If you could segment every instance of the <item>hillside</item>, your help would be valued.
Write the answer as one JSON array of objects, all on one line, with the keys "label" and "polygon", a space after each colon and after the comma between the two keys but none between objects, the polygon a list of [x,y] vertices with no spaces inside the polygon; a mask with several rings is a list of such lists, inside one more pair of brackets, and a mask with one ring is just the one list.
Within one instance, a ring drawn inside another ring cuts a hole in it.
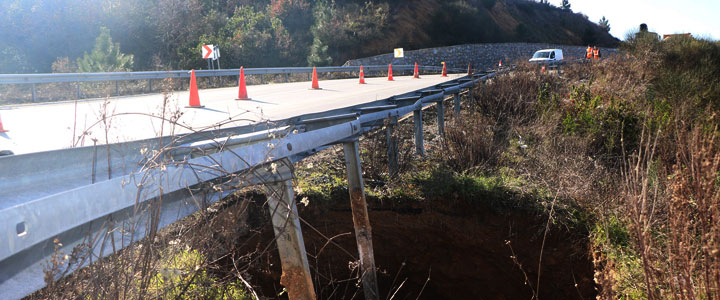
[{"label": "hillside", "polygon": [[[113,39],[104,41],[119,44],[121,53],[131,55],[132,70],[207,68],[207,63],[199,56],[202,44],[220,45],[223,68],[320,65],[339,64],[351,59],[386,53],[397,46],[412,49],[475,43],[508,42],[536,42],[571,45],[595,44],[614,48],[618,41],[584,16],[551,5],[525,0],[463,0],[459,1],[411,0],[390,1],[386,0],[200,0],[182,1],[160,0],[133,0],[101,1],[89,0],[27,1],[14,0],[0,2],[0,54],[0,73],[78,72],[77,61],[93,49],[96,37],[107,31]],[[116,66],[99,64],[99,71],[118,70]]]},{"label": "hillside", "polygon": [[616,47],[619,41],[582,15],[547,4],[523,0],[507,0],[503,1],[487,0],[453,1],[423,0],[421,1],[396,1],[391,9],[392,15],[387,35],[368,46],[369,50],[380,50],[386,45],[396,45],[413,49],[473,43],[524,42],[587,46],[589,44],[607,47]]}]

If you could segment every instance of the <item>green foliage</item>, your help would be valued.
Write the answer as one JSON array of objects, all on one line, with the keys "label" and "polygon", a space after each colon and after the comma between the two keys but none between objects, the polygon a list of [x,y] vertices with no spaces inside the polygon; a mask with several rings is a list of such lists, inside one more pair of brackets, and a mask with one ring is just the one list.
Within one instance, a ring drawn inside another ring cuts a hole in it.
[{"label": "green foliage", "polygon": [[609,32],[611,29],[609,22],[605,17],[604,15],[599,21],[599,23],[598,23],[601,28],[607,32]]},{"label": "green foliage", "polygon": [[565,109],[562,124],[562,130],[567,134],[585,136],[592,138],[595,151],[617,157],[622,156],[623,147],[629,152],[633,151],[638,145],[640,132],[640,117],[623,101],[619,101],[613,98],[605,102],[600,95],[593,95],[588,88],[583,85],[578,87],[573,87],[570,96],[570,105]]},{"label": "green foliage", "polygon": [[569,0],[562,0],[561,7],[563,10],[570,11],[571,9],[571,3],[570,5]]},{"label": "green foliage", "polygon": [[342,6],[330,0],[321,0],[316,2],[313,11],[315,22],[312,28],[313,41],[311,51],[306,59],[309,64],[317,63],[321,65],[331,60],[335,63],[340,64],[344,62],[340,58],[359,57],[368,54],[365,46],[376,40],[381,39],[388,28],[390,18],[390,9],[389,4],[384,2],[378,3],[368,1],[363,4],[351,3],[346,3]]},{"label": "green foliage", "polygon": [[442,3],[441,6],[435,13],[430,22],[422,30],[428,34],[435,37],[432,41],[438,45],[448,45],[479,42],[482,41],[502,41],[504,40],[502,31],[485,7],[478,7],[466,1],[447,1]]},{"label": "green foliage", "polygon": [[596,223],[593,235],[597,242],[608,245],[616,249],[624,249],[631,246],[630,234],[628,230],[628,226],[617,217],[615,216],[610,216],[602,223]]},{"label": "green foliage", "polygon": [[328,65],[332,62],[332,58],[328,53],[328,47],[325,42],[321,38],[325,31],[329,30],[329,28],[332,16],[335,12],[335,4],[328,1],[318,1],[315,5],[313,12],[315,23],[312,28],[313,40],[310,52],[307,58],[307,62],[309,66],[323,66]]},{"label": "green foliage", "polygon": [[676,36],[661,42],[661,56],[663,68],[657,82],[656,88],[667,98],[671,105],[689,104],[704,112],[708,107],[714,113],[720,111],[720,45],[711,41],[682,36]]},{"label": "green foliage", "polygon": [[[341,64],[349,59],[386,53],[395,46],[402,45],[408,49],[471,43],[519,41],[538,41],[567,44],[577,44],[577,28],[583,28],[587,21],[574,14],[561,14],[559,19],[556,7],[527,1],[505,2],[503,6],[496,6],[497,0],[470,0],[437,1],[433,0],[403,1],[266,0],[260,1],[196,0],[121,0],[117,1],[71,0],[42,1],[38,0],[0,0],[0,23],[4,25],[0,33],[0,73],[50,72],[52,63],[60,56],[75,61],[91,48],[101,26],[109,28],[115,42],[122,45],[122,52],[133,55],[133,70],[205,68],[206,64],[200,56],[200,44],[219,44],[222,54],[221,67],[236,68],[240,66],[288,66]],[[608,34],[598,36],[607,44],[615,43]],[[549,30],[561,23],[566,30]],[[520,27],[507,29],[509,24],[525,24]]]},{"label": "green foliage", "polygon": [[95,40],[95,44],[92,51],[88,55],[87,51],[83,57],[78,59],[77,63],[79,72],[108,72],[131,71],[133,64],[133,55],[124,54],[120,52],[120,43],[113,44],[110,34],[110,30],[105,27],[101,27],[99,36]]},{"label": "green foliage", "polygon": [[154,295],[164,299],[202,299],[228,300],[232,299],[247,300],[253,299],[243,290],[240,280],[222,284],[208,274],[206,270],[202,268],[205,258],[198,250],[182,250],[175,253],[166,253],[158,268],[158,272],[151,278],[149,288],[150,295]]},{"label": "green foliage", "polygon": [[416,173],[409,180],[409,188],[418,188],[422,197],[431,201],[438,200],[468,208],[483,208],[488,207],[497,211],[501,211],[511,208],[537,208],[538,201],[527,199],[509,187],[507,183],[508,179],[498,175],[487,176],[452,172],[445,168],[433,168],[429,170],[423,170]]},{"label": "green foliage", "polygon": [[596,222],[590,234],[592,243],[596,249],[600,249],[606,260],[612,263],[614,270],[608,274],[615,281],[614,285],[606,288],[611,288],[624,299],[648,299],[642,284],[644,278],[642,272],[643,268],[641,259],[635,251],[627,224],[616,216],[610,216],[599,222]]}]

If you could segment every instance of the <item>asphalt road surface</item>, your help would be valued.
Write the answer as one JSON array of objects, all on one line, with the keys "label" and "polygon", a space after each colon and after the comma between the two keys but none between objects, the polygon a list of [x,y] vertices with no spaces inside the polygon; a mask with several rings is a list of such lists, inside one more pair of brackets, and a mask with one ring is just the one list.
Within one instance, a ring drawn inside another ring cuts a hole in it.
[{"label": "asphalt road surface", "polygon": [[[157,94],[35,104],[0,106],[0,116],[4,128],[10,132],[0,133],[0,150],[9,150],[19,154],[98,144],[122,142],[194,131],[211,128],[240,126],[266,120],[276,120],[369,102],[431,86],[457,78],[465,74],[452,74],[447,77],[436,75],[425,75],[416,80],[409,76],[396,76],[394,81],[389,81],[384,77],[366,78],[367,85],[358,85],[358,79],[348,79],[320,81],[321,90],[310,90],[310,82],[302,82],[247,86],[248,93],[252,100],[237,101],[237,87],[199,90],[200,101],[204,108],[187,108],[190,94],[186,91],[169,94],[167,99],[161,94]],[[161,120],[174,118],[175,122]]]}]

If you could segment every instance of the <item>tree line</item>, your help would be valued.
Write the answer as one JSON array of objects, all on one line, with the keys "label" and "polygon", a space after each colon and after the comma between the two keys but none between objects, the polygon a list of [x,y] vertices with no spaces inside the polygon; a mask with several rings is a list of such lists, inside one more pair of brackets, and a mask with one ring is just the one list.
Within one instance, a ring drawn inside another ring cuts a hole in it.
[{"label": "tree line", "polygon": [[[536,41],[573,44],[566,36],[546,35],[536,31],[549,26],[538,26],[528,19],[534,15],[519,10],[521,4],[538,4],[525,0],[457,0],[453,1],[421,0],[412,1],[366,0],[4,0],[0,4],[0,73],[82,72],[205,68],[207,64],[201,57],[202,44],[214,44],[220,47],[222,68],[326,65],[343,63],[348,59],[386,53],[397,47],[412,49],[468,43],[491,42]],[[505,26],[492,16],[500,10],[506,11],[521,22],[526,29]],[[552,13],[545,8],[531,8],[543,14]],[[563,16],[572,17],[569,6]]]}]

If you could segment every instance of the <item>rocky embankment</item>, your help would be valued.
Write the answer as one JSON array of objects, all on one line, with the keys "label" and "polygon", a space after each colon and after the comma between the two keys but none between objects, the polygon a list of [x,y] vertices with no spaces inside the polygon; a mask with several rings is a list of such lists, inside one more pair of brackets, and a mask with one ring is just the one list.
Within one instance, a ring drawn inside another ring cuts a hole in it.
[{"label": "rocky embankment", "polygon": [[[412,64],[416,62],[420,65],[440,65],[444,60],[450,68],[466,68],[471,62],[474,69],[487,69],[496,66],[501,59],[505,63],[510,63],[517,60],[528,60],[536,50],[550,48],[557,48],[562,49],[566,60],[578,59],[585,57],[586,46],[575,46],[535,43],[502,43],[498,44],[471,44],[415,50],[404,49],[404,58],[394,58],[392,53],[347,61],[344,66],[399,64]],[[617,49],[609,48],[600,48],[604,57],[617,53]]]}]

